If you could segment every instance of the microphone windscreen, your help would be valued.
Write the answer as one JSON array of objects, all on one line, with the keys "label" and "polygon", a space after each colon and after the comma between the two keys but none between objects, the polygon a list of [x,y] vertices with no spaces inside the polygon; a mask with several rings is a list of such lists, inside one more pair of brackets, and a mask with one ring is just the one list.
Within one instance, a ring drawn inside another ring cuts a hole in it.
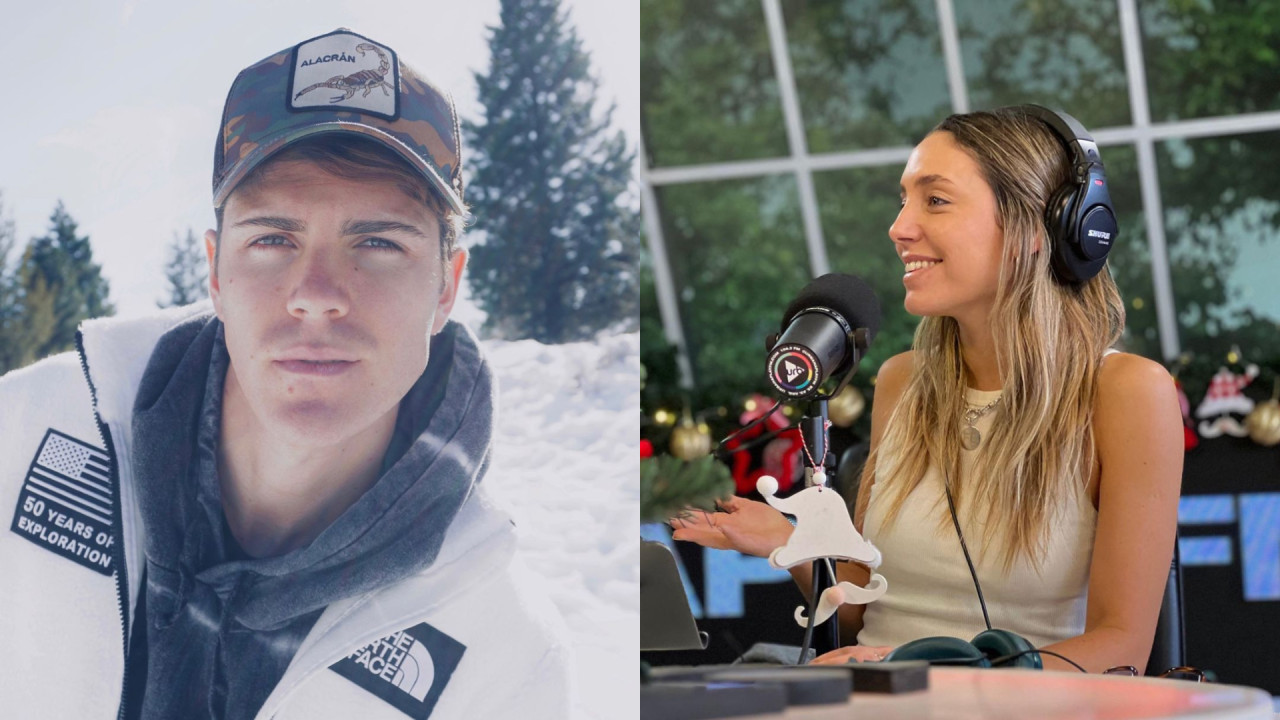
[{"label": "microphone windscreen", "polygon": [[785,331],[797,313],[812,307],[826,307],[842,315],[853,329],[867,328],[870,340],[877,334],[881,320],[881,312],[878,298],[868,284],[858,276],[841,273],[831,273],[816,278],[805,287],[789,305],[784,314],[781,327]]}]

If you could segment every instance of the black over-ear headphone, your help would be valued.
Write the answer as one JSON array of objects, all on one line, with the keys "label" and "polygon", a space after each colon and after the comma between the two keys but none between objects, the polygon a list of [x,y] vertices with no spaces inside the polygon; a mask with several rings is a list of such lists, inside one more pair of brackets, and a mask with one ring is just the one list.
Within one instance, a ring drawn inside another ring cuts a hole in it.
[{"label": "black over-ear headphone", "polygon": [[1117,236],[1118,227],[1112,206],[1103,165],[1095,141],[1078,121],[1068,114],[1032,104],[1016,106],[1012,109],[1041,120],[1063,141],[1071,159],[1071,179],[1051,196],[1046,207],[1044,221],[1051,248],[1051,266],[1055,279],[1064,284],[1082,284],[1100,272]]}]

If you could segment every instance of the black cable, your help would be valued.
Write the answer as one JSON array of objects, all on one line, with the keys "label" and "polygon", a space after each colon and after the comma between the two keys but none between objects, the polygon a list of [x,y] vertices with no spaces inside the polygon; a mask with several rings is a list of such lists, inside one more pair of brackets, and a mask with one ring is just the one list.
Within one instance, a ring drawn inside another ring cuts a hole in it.
[{"label": "black cable", "polygon": [[773,407],[745,426],[726,437],[718,444],[715,453],[718,457],[723,452],[723,448],[725,444],[734,438],[759,424],[772,415],[783,402],[781,398],[774,403]]},{"label": "black cable", "polygon": [[716,452],[717,456],[723,459],[734,454],[751,450],[774,440],[784,433],[798,428],[799,426],[795,424],[791,424],[776,431],[767,432],[744,443],[732,449],[718,449]]},{"label": "black cable", "polygon": [[[840,625],[839,608],[838,606],[832,620],[833,623],[832,634],[833,647],[838,649],[841,645],[840,640]],[[837,586],[839,582],[837,578],[834,565],[830,557],[822,559],[827,572],[831,587]]]},{"label": "black cable", "polygon": [[1011,655],[999,657],[990,661],[992,665],[1004,664],[1023,655],[1034,653],[1053,656],[1063,660],[1087,675],[1088,671],[1080,665],[1065,656],[1053,651],[1034,649],[1019,652]]},{"label": "black cable", "polygon": [[963,553],[973,580],[987,630],[991,630],[992,628],[984,598],[973,562],[962,534],[950,489],[949,476],[945,476],[944,481],[944,487],[953,521],[962,549]]},{"label": "black cable", "polygon": [[[1065,656],[1053,651],[1034,649],[1022,651],[1006,656],[1001,656],[987,660],[992,667],[1005,664],[1024,655],[1035,653],[1054,656],[1067,662],[1083,673],[1089,672],[1078,664]],[[955,657],[953,658],[932,658],[925,661],[931,665],[946,665],[951,666],[958,665],[962,666],[981,667],[982,660],[969,657]]]},{"label": "black cable", "polygon": [[811,645],[813,632],[816,622],[816,613],[818,605],[818,593],[820,578],[817,565],[815,561],[815,565],[812,569],[812,584],[810,596],[811,600],[808,621],[797,665],[804,665],[806,657]]}]

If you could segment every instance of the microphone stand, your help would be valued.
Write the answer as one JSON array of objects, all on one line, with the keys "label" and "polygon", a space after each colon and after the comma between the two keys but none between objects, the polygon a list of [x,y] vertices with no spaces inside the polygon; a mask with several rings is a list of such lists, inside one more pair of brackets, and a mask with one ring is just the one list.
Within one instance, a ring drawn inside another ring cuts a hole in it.
[{"label": "microphone stand", "polygon": [[[830,484],[834,468],[834,457],[829,451],[830,444],[828,416],[828,397],[820,395],[812,400],[800,422],[804,450],[805,488],[820,484],[834,493],[834,489]],[[819,598],[824,591],[837,583],[829,559],[816,559],[812,564],[814,594],[811,600],[813,608],[817,608]],[[838,612],[829,625],[829,638],[832,650],[840,648]]]},{"label": "microphone stand", "polygon": [[[830,484],[834,474],[836,459],[830,449],[828,399],[840,393],[849,383],[870,343],[870,332],[865,328],[857,328],[848,336],[852,346],[853,358],[850,368],[830,395],[819,394],[813,397],[800,423],[802,439],[804,446],[805,484],[807,489],[819,483],[834,493],[836,489]],[[814,593],[810,612],[811,618],[818,605],[822,592],[838,583],[832,561],[828,558],[813,560],[812,567]],[[837,611],[829,627],[829,636],[832,650],[840,648],[839,615]]]}]

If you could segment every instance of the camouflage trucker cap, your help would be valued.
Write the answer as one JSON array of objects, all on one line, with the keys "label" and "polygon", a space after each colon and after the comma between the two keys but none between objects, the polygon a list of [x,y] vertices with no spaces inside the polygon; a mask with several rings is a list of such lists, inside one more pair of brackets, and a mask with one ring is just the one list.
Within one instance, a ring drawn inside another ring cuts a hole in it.
[{"label": "camouflage trucker cap", "polygon": [[269,156],[300,138],[323,132],[354,132],[377,140],[398,153],[427,179],[454,211],[463,214],[460,137],[457,113],[451,95],[400,63],[395,51],[343,27],[279,52],[240,72],[228,93],[215,151],[213,181],[214,208],[221,208],[236,185]]}]

